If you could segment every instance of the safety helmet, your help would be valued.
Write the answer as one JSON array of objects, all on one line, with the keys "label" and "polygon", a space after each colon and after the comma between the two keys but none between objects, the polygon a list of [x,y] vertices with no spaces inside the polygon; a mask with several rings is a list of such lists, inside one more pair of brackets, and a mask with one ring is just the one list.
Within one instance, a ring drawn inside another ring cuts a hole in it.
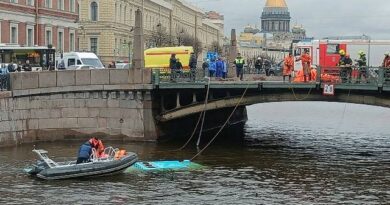
[{"label": "safety helmet", "polygon": [[342,48],[339,52],[340,55],[345,55],[346,54],[345,50],[342,50]]},{"label": "safety helmet", "polygon": [[359,56],[361,56],[365,55],[364,51],[360,50],[358,53]]}]

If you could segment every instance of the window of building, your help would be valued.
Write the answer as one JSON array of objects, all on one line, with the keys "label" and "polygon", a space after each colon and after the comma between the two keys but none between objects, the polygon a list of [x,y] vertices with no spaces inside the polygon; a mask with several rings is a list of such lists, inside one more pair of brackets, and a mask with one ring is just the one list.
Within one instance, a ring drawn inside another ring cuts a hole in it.
[{"label": "window of building", "polygon": [[98,39],[96,38],[90,38],[90,51],[96,54],[97,54],[98,46]]},{"label": "window of building", "polygon": [[60,10],[64,10],[64,0],[57,0],[57,9]]},{"label": "window of building", "polygon": [[69,5],[70,3],[69,8],[70,12],[75,12],[75,1],[73,0],[69,0]]},{"label": "window of building", "polygon": [[53,0],[45,0],[45,7],[48,8],[52,8],[52,6],[51,1]]},{"label": "window of building", "polygon": [[119,10],[119,23],[123,22],[122,21],[122,5],[120,5]]},{"label": "window of building", "polygon": [[74,33],[70,33],[69,40],[69,49],[70,51],[74,51],[75,49],[75,34]]},{"label": "window of building", "polygon": [[133,14],[133,10],[131,8],[130,10],[130,15],[129,13],[130,19],[130,24],[132,24],[132,22],[133,16],[132,18]]},{"label": "window of building", "polygon": [[63,32],[61,31],[59,32],[58,33],[58,37],[57,48],[59,51],[63,51]]},{"label": "window of building", "polygon": [[33,46],[33,29],[31,28],[27,28],[27,46]]},{"label": "window of building", "polygon": [[27,0],[26,4],[27,2],[27,5],[32,6],[34,6],[34,0]]},{"label": "window of building", "polygon": [[93,21],[97,21],[98,19],[98,4],[96,2],[92,2],[90,6],[91,16],[91,20]]},{"label": "window of building", "polygon": [[18,42],[18,30],[17,25],[11,25],[10,34],[10,43],[15,44],[19,43]]},{"label": "window of building", "polygon": [[46,45],[50,45],[51,44],[52,46],[52,35],[51,30],[46,30]]},{"label": "window of building", "polygon": [[10,0],[11,3],[18,3],[18,0]]},{"label": "window of building", "polygon": [[115,14],[114,18],[114,22],[117,22],[117,3],[115,3],[115,8],[114,6],[115,12],[115,13],[114,16]]},{"label": "window of building", "polygon": [[126,25],[127,16],[126,15],[127,8],[125,5],[124,10],[124,20],[123,20]]}]

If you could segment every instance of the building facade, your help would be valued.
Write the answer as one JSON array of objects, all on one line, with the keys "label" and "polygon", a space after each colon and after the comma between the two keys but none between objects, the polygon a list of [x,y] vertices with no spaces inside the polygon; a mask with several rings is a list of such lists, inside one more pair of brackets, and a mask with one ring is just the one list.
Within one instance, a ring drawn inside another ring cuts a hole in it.
[{"label": "building facade", "polygon": [[223,30],[224,28],[224,15],[222,15],[215,11],[210,11],[205,13],[205,18],[209,19],[211,22],[219,27]]},{"label": "building facade", "polygon": [[96,53],[106,65],[112,61],[130,61],[132,56],[133,36],[133,30],[135,23],[135,10],[140,9],[143,13],[143,17],[145,40],[145,48],[156,46],[155,38],[159,35],[169,36],[171,43],[179,46],[181,35],[188,34],[202,43],[203,49],[206,49],[215,41],[222,43],[223,37],[223,30],[204,18],[204,12],[183,0],[86,0],[80,2],[80,29],[78,29],[80,50],[91,51]]},{"label": "building facade", "polygon": [[0,44],[10,44],[24,46],[46,46],[50,44],[56,48],[57,52],[65,52],[77,50],[77,42],[78,17],[77,0],[2,0],[0,3]]}]

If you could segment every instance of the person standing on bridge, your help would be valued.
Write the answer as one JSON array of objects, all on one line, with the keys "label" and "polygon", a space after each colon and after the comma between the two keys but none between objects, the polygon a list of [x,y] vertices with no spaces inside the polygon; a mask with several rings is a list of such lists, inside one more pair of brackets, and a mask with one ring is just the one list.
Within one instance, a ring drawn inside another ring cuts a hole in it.
[{"label": "person standing on bridge", "polygon": [[223,65],[222,78],[225,79],[227,78],[228,68],[228,63],[227,63],[225,58],[223,58],[222,63],[223,61]]},{"label": "person standing on bridge", "polygon": [[212,58],[209,64],[209,76],[210,78],[215,77],[216,69],[216,59],[214,58]]},{"label": "person standing on bridge", "polygon": [[236,67],[236,72],[237,78],[239,78],[242,82],[243,78],[243,72],[245,61],[242,57],[240,53],[238,53],[237,57],[234,62],[234,64]]},{"label": "person standing on bridge", "polygon": [[367,60],[366,55],[363,51],[359,51],[358,53],[359,57],[359,59],[355,60],[357,62],[359,71],[357,83],[359,83],[361,82],[361,78],[363,75],[365,79],[367,82]]},{"label": "person standing on bridge", "polygon": [[311,66],[311,57],[309,53],[309,50],[307,50],[297,59],[298,61],[301,60],[302,62],[304,78],[304,82],[307,82],[307,78],[310,82],[311,80],[310,74]]},{"label": "person standing on bridge", "polygon": [[383,59],[382,67],[385,68],[389,69],[390,67],[390,52],[388,53],[386,53],[385,56],[384,61]]},{"label": "person standing on bridge", "polygon": [[285,82],[285,77],[288,76],[289,78],[289,82],[291,82],[291,73],[293,72],[294,68],[294,59],[292,55],[292,53],[288,53],[290,54],[284,59],[283,78],[283,82]]},{"label": "person standing on bridge", "polygon": [[197,62],[197,58],[194,52],[192,52],[190,58],[189,65],[191,74],[191,78],[194,82],[195,81],[196,75]]},{"label": "person standing on bridge", "polygon": [[339,65],[343,71],[341,76],[342,78],[342,82],[345,83],[350,83],[351,81],[352,67],[352,63],[353,63],[352,59],[351,59],[349,54],[346,54],[345,57],[340,59],[340,61]]},{"label": "person standing on bridge", "polygon": [[258,57],[256,61],[255,60],[255,65],[256,73],[259,74],[260,74],[263,66],[263,61],[261,57]]},{"label": "person standing on bridge", "polygon": [[219,57],[216,63],[216,77],[219,78],[223,78],[224,63],[223,62],[222,57]]},{"label": "person standing on bridge", "polygon": [[176,70],[177,63],[176,54],[171,54],[171,57],[169,63],[169,67],[171,74],[171,79],[169,80],[173,81],[176,75],[176,72],[177,68]]}]

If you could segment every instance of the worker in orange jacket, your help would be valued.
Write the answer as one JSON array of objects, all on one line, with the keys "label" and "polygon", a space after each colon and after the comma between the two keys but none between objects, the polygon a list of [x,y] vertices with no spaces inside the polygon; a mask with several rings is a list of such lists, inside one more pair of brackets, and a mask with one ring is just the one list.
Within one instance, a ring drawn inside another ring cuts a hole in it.
[{"label": "worker in orange jacket", "polygon": [[289,78],[289,82],[291,82],[291,74],[294,70],[294,59],[292,55],[292,53],[288,53],[290,54],[286,57],[285,57],[284,61],[283,76],[283,82],[285,82],[285,77],[288,76]]},{"label": "worker in orange jacket", "polygon": [[311,61],[311,57],[309,53],[309,50],[307,50],[300,56],[301,57],[297,59],[297,61],[301,60],[302,62],[304,77],[304,82],[307,82],[307,76],[310,82],[311,78],[310,75]]},{"label": "worker in orange jacket", "polygon": [[382,64],[382,67],[389,69],[390,67],[390,51],[389,53],[385,53],[385,57]]}]

